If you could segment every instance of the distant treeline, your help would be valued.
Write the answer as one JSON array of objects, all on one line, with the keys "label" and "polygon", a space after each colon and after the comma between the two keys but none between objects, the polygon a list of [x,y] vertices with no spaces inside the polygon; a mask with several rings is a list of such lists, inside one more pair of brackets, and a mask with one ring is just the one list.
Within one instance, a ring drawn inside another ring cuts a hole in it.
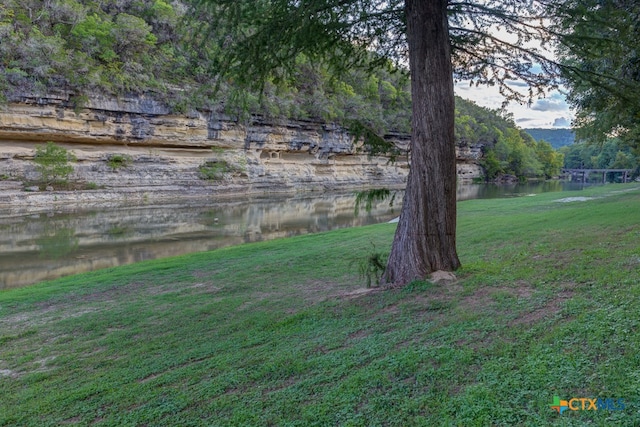
[{"label": "distant treeline", "polygon": [[525,131],[538,141],[544,140],[548,142],[564,156],[564,167],[575,169],[589,168],[602,169],[638,169],[640,165],[638,155],[631,146],[613,136],[602,143],[595,143],[575,142],[575,133],[570,129],[525,129]]},{"label": "distant treeline", "polygon": [[638,160],[638,156],[634,154],[633,149],[628,145],[616,138],[612,138],[601,144],[593,144],[579,143],[564,147],[560,150],[564,155],[564,166],[568,168],[577,169],[638,169],[640,164]]},{"label": "distant treeline", "polygon": [[528,129],[523,129],[537,141],[544,140],[551,144],[554,149],[558,149],[561,147],[573,144],[575,140],[574,132],[570,129],[555,129],[533,128]]}]

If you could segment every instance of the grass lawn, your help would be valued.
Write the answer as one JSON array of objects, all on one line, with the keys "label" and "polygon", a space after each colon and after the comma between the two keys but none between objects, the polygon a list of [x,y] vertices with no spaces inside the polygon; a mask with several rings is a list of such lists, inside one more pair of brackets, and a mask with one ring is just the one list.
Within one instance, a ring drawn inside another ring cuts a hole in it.
[{"label": "grass lawn", "polygon": [[[400,289],[367,292],[357,266],[372,250],[387,251],[396,225],[384,224],[246,245],[82,274],[25,288],[0,292],[0,426],[94,425],[99,426],[477,426],[506,425],[537,426],[640,426],[640,184],[625,184],[567,193],[552,193],[510,199],[465,201],[459,204],[459,252],[463,264],[456,283],[445,285],[417,282]],[[612,408],[556,412],[550,408],[555,396],[568,401],[572,398],[598,398]],[[575,196],[590,198],[582,201],[557,202]]]}]

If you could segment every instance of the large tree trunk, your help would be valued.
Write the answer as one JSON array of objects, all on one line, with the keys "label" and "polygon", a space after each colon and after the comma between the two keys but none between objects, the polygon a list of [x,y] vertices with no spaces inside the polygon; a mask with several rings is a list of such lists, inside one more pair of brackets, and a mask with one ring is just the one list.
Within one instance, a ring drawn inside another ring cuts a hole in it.
[{"label": "large tree trunk", "polygon": [[436,270],[452,271],[461,266],[456,251],[456,171],[454,133],[454,93],[447,16],[447,0],[406,0],[405,7],[411,78],[412,104],[412,131],[410,171],[399,222],[383,280],[386,284],[403,285],[417,279],[423,279]]}]

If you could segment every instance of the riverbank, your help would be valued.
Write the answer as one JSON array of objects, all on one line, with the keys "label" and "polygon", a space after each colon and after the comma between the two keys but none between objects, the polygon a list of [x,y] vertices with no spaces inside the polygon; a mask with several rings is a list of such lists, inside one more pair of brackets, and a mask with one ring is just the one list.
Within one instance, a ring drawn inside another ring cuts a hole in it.
[{"label": "riverbank", "polygon": [[[549,193],[511,199],[467,201],[459,206],[459,251],[463,266],[454,285],[419,283],[397,290],[367,292],[358,276],[358,264],[369,252],[387,250],[396,226],[385,224],[246,245],[88,273],[17,290],[0,292],[0,425],[124,425],[514,425],[637,425],[640,421],[640,393],[637,386],[640,310],[640,187],[635,184],[591,188],[580,193],[583,201],[569,200],[576,193]],[[550,407],[555,397],[612,399],[607,409],[555,412]]]}]

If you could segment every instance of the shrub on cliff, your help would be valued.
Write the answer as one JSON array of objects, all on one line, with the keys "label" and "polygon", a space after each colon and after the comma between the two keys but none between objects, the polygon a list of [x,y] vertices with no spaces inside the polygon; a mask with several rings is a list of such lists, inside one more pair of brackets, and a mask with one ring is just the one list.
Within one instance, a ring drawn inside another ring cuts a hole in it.
[{"label": "shrub on cliff", "polygon": [[66,182],[69,176],[73,171],[73,166],[68,163],[73,161],[77,158],[70,152],[64,148],[57,145],[50,141],[45,145],[36,147],[36,151],[34,159],[38,171],[41,175],[41,183],[46,185],[58,182]]},{"label": "shrub on cliff", "polygon": [[127,168],[134,161],[131,155],[125,154],[121,154],[115,153],[117,154],[112,154],[108,155],[107,160],[107,164],[113,171],[123,168]]},{"label": "shrub on cliff", "polygon": [[209,160],[200,165],[198,169],[200,178],[204,180],[216,181],[220,181],[230,176],[246,175],[246,170],[240,165],[233,164],[225,160]]}]

